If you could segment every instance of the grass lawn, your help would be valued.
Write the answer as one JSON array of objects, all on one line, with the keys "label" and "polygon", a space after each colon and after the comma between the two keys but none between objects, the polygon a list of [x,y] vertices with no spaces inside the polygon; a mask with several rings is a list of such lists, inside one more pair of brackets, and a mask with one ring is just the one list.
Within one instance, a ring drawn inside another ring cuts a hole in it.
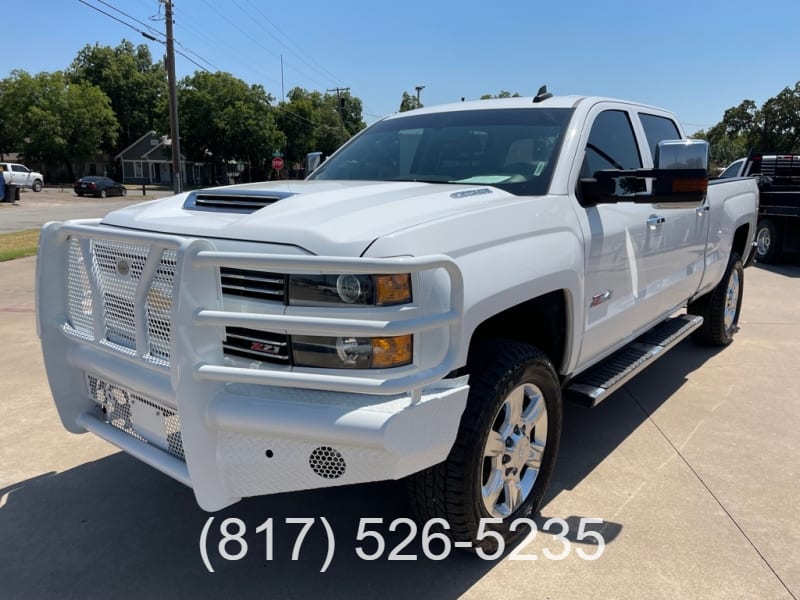
[{"label": "grass lawn", "polygon": [[39,229],[31,229],[29,230],[0,234],[0,262],[34,255],[37,253],[39,236]]}]

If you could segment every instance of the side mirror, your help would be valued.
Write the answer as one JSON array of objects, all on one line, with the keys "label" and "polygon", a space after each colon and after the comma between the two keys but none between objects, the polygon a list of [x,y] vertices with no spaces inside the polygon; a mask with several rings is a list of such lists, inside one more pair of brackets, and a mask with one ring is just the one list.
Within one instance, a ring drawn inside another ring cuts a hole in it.
[{"label": "side mirror", "polygon": [[708,170],[709,144],[702,140],[666,140],[658,143],[654,159],[655,169],[611,170],[596,171],[593,178],[580,180],[579,185],[582,197],[582,204],[586,206],[607,203],[630,202],[652,204],[700,205],[704,200],[708,184]]}]

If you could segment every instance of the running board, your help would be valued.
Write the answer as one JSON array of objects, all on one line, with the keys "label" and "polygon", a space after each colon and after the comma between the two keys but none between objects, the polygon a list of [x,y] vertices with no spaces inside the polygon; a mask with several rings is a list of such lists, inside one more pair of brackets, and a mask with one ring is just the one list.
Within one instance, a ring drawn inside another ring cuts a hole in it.
[{"label": "running board", "polygon": [[692,315],[680,315],[666,320],[637,338],[629,344],[578,376],[569,383],[565,392],[565,397],[570,400],[591,407],[596,405],[631,379],[702,325],[704,317]]}]

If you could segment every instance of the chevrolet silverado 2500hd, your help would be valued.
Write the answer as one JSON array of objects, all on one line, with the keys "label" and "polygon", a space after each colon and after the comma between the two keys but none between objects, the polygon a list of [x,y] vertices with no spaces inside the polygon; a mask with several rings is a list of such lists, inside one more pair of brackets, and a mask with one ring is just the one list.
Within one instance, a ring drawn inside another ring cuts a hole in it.
[{"label": "chevrolet silverado 2500hd", "polygon": [[49,381],[63,426],[75,433],[90,431],[192,488],[201,507],[213,512],[248,496],[406,477],[417,516],[446,518],[453,539],[492,545],[479,530],[486,522],[509,540],[511,520],[537,510],[554,467],[561,429],[562,397],[594,405],[690,333],[709,344],[729,344],[737,328],[743,288],[742,262],[753,247],[758,189],[752,178],[708,183],[706,142],[687,140],[676,117],[665,110],[617,100],[543,95],[420,109],[384,118],[352,139],[303,181],[270,182],[194,191],[112,212],[102,219],[48,224],[43,228],[37,270],[37,320]]}]

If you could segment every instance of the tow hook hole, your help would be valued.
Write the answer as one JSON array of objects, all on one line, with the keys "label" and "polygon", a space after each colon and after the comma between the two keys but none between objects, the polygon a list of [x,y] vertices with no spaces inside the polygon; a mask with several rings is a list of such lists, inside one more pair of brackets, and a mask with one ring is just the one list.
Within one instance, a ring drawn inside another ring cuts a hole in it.
[{"label": "tow hook hole", "polygon": [[274,455],[273,451],[271,449],[267,449],[265,453],[266,457],[268,458],[272,458]]}]

